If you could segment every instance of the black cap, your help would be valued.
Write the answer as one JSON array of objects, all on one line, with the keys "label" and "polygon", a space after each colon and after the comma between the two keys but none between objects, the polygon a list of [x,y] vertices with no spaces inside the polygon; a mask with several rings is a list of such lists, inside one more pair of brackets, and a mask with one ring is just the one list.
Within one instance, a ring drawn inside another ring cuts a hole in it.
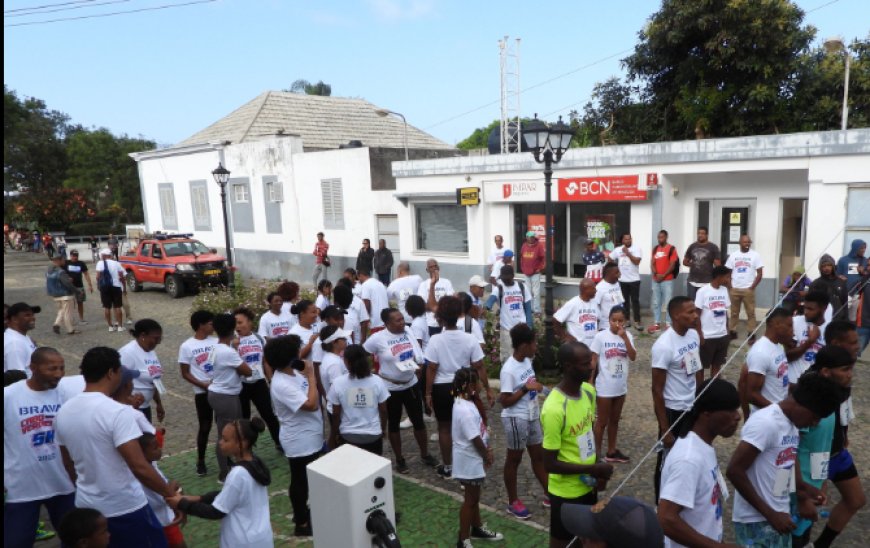
[{"label": "black cap", "polygon": [[664,546],[664,534],[653,508],[633,498],[617,496],[606,502],[593,505],[564,504],[561,509],[561,519],[566,529],[572,534],[580,538],[604,541],[610,546],[637,548],[660,548]]},{"label": "black cap", "polygon": [[348,312],[334,305],[329,305],[321,311],[320,316],[321,320],[325,321],[331,318],[339,318]]},{"label": "black cap", "polygon": [[11,318],[23,312],[29,311],[35,314],[41,312],[41,306],[32,306],[28,304],[23,302],[19,302],[14,304],[10,306],[6,314],[6,318]]}]

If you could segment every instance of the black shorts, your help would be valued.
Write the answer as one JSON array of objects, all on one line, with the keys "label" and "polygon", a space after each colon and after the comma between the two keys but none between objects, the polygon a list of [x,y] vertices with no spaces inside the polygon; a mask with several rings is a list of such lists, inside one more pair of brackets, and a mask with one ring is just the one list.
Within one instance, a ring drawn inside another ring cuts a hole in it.
[{"label": "black shorts", "polygon": [[562,522],[561,515],[561,507],[565,504],[575,504],[592,505],[598,502],[597,494],[595,490],[583,496],[571,499],[564,498],[548,493],[551,505],[550,510],[550,537],[564,541],[570,541],[576,536],[566,530]]},{"label": "black shorts", "polygon": [[700,357],[703,368],[708,369],[712,365],[717,367],[723,365],[726,361],[728,348],[730,343],[730,337],[726,334],[725,336],[717,338],[705,338],[700,348]]},{"label": "black shorts", "polygon": [[442,383],[440,384],[433,384],[432,389],[432,405],[437,422],[452,422],[452,413],[454,401],[452,393],[452,383]]},{"label": "black shorts", "polygon": [[102,306],[103,308],[108,309],[114,308],[118,309],[122,308],[123,293],[122,288],[113,286],[105,289],[100,289],[100,295]]},{"label": "black shorts", "polygon": [[404,407],[415,431],[425,429],[425,424],[423,418],[423,409],[419,391],[414,386],[401,391],[390,391],[390,396],[387,401],[388,427],[388,432],[395,433],[399,432],[402,413],[402,408]]}]

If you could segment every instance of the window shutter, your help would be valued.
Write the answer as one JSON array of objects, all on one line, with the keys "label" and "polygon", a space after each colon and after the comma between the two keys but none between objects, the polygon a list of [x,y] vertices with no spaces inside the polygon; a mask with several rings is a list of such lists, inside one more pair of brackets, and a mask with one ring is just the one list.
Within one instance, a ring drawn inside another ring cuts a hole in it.
[{"label": "window shutter", "polygon": [[324,228],[331,229],[344,229],[343,206],[343,196],[341,180],[325,180],[321,182],[321,187],[323,208]]}]

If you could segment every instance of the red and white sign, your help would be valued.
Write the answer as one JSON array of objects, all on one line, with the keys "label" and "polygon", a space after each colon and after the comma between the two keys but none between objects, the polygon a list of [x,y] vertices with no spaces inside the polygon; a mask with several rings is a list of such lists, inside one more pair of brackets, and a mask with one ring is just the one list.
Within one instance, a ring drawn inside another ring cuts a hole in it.
[{"label": "red and white sign", "polygon": [[484,199],[488,202],[543,202],[545,198],[544,193],[544,184],[543,180],[525,180],[521,181],[488,181],[484,182]]},{"label": "red and white sign", "polygon": [[638,188],[639,175],[628,175],[626,176],[612,176],[567,178],[558,180],[558,201],[566,202],[577,201],[635,201],[648,199],[646,191]]},{"label": "red and white sign", "polygon": [[641,182],[639,186],[639,190],[656,190],[659,185],[659,179],[657,173],[647,173],[644,178]]}]

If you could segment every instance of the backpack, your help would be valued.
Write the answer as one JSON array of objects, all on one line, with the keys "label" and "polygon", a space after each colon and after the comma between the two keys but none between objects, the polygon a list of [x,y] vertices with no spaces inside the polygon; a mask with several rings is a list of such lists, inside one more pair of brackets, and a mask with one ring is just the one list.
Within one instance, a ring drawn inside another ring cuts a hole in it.
[{"label": "backpack", "polygon": [[473,333],[472,332],[474,319],[469,315],[464,316],[464,331],[469,334]]},{"label": "backpack", "polygon": [[97,285],[99,290],[103,290],[110,289],[113,285],[112,275],[110,270],[106,259],[104,259],[103,262],[104,269],[97,274]]}]

